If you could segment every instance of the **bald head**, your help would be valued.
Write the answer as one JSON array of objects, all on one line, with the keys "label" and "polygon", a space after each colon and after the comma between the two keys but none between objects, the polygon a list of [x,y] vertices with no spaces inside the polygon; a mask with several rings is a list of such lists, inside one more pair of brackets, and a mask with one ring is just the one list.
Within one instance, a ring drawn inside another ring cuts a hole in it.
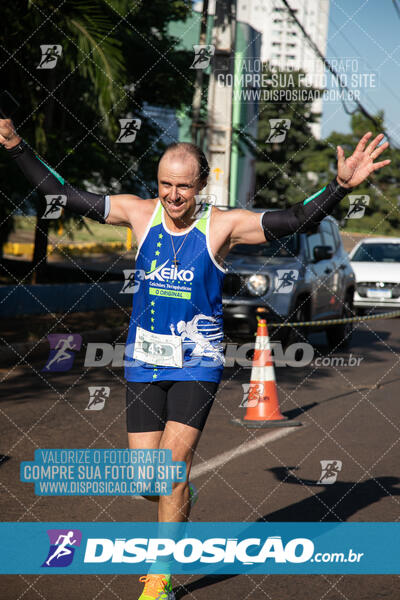
[{"label": "bald head", "polygon": [[176,142],[167,147],[159,162],[159,166],[167,160],[173,162],[177,165],[180,164],[189,166],[195,165],[195,179],[198,181],[206,182],[209,174],[209,167],[208,162],[202,150],[197,146],[193,144],[185,142]]},{"label": "bald head", "polygon": [[191,183],[195,183],[199,181],[199,168],[196,159],[190,154],[184,151],[176,150],[177,151],[172,150],[163,155],[159,163],[158,171],[158,175],[163,177],[165,173],[176,178],[190,181]]}]

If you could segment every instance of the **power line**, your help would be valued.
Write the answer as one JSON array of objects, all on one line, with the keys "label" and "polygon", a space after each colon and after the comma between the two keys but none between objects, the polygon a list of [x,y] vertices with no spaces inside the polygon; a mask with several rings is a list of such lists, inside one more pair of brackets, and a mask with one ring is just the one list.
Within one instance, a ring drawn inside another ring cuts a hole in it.
[{"label": "power line", "polygon": [[[349,45],[357,54],[358,50],[348,37],[347,37],[334,21],[331,16],[329,18],[330,20]],[[400,98],[392,88],[381,78],[380,79],[380,80],[386,88],[392,95],[396,100],[400,102]],[[373,69],[369,63],[364,59],[364,61],[367,67],[372,71],[373,71]],[[399,7],[396,6],[399,12],[399,17],[400,15],[400,11]]]},{"label": "power line", "polygon": [[[332,53],[334,57],[340,60],[338,55],[337,53],[330,42],[328,42],[328,48],[330,48]],[[347,110],[347,108],[342,98],[342,104],[343,102],[344,109],[347,114],[352,115],[358,110],[358,106],[352,111]],[[380,110],[380,108],[370,97],[366,96],[367,103],[368,102],[369,102],[373,105],[375,109]],[[366,62],[367,67],[372,70],[372,67]],[[332,23],[337,27],[337,26],[332,19]],[[349,40],[349,44],[354,48],[350,42]],[[400,98],[399,101],[400,103]]]},{"label": "power line", "polygon": [[[376,102],[369,97],[364,93],[365,99],[368,102],[378,111],[382,108],[376,104]],[[346,106],[345,102],[342,98],[341,100],[346,114],[351,115],[355,114],[356,111],[357,113],[358,107],[357,107],[352,111],[348,110]],[[339,58],[335,50],[333,49],[332,44],[328,43],[328,47],[330,47],[332,52],[335,57],[339,60]],[[400,144],[400,138],[394,137],[393,135],[392,139],[397,143]],[[394,124],[396,129],[398,128],[398,125],[393,123]],[[367,67],[372,68],[367,64],[369,63],[366,63]],[[388,119],[389,121],[388,125],[390,125],[390,119]],[[400,103],[400,98],[399,101]]]},{"label": "power line", "polygon": [[400,19],[400,9],[398,5],[396,0],[393,0],[393,3],[396,11]]},{"label": "power line", "polygon": [[[306,31],[301,23],[298,19],[294,11],[290,6],[287,0],[281,0],[289,12],[292,18],[300,29],[313,51],[321,60],[325,66],[332,74],[336,79],[340,87],[348,92],[350,92],[349,88],[342,81],[340,76],[327,60],[318,47]],[[373,123],[376,127],[381,129],[390,142],[391,138],[388,133],[384,130],[370,113],[364,107],[359,100],[354,99],[358,109],[361,113]],[[394,144],[391,145],[395,148],[398,149]]]},{"label": "power line", "polygon": [[[356,52],[358,52],[358,50],[348,38],[344,34],[338,26],[330,16],[331,22],[342,35],[351,48]],[[400,97],[396,95],[396,94],[384,80],[381,77],[380,80],[382,83],[398,102],[400,102]],[[378,106],[375,101],[368,96],[364,93],[366,101],[372,104],[376,110],[380,110],[381,107]],[[339,58],[331,43],[328,41],[328,47],[330,47],[332,52],[335,57],[339,60]],[[345,102],[342,100],[346,114],[354,114],[357,110],[357,108],[351,112],[346,110]],[[364,59],[365,65],[372,71],[374,70],[369,63]],[[400,139],[394,138],[397,143],[400,143]],[[397,123],[394,127],[398,128]]]}]

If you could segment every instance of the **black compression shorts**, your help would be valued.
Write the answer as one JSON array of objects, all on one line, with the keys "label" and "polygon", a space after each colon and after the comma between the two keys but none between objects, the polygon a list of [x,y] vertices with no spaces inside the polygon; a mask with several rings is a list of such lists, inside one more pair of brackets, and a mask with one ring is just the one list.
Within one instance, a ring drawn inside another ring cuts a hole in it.
[{"label": "black compression shorts", "polygon": [[126,397],[126,409],[127,429],[129,433],[160,431],[164,430],[166,422],[170,420],[179,422],[193,427],[201,431],[204,427],[218,387],[218,383],[201,381],[159,381],[157,382],[127,382]]}]

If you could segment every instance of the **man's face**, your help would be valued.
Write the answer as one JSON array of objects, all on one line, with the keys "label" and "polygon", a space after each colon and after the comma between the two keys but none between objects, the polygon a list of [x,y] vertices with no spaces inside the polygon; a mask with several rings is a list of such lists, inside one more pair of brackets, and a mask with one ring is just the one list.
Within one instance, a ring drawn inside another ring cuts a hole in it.
[{"label": "man's face", "polygon": [[175,154],[172,152],[166,154],[160,162],[158,172],[158,194],[163,206],[170,218],[175,219],[189,219],[195,209],[196,201],[195,197],[204,187],[207,182],[198,180],[198,165],[196,160],[191,154]]}]

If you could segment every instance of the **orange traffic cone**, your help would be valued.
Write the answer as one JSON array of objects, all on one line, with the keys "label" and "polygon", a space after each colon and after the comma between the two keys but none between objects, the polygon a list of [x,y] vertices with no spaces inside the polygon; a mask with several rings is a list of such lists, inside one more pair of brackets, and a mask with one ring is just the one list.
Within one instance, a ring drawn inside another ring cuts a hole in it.
[{"label": "orange traffic cone", "polygon": [[254,428],[260,428],[284,426],[300,426],[300,422],[290,420],[280,412],[278,396],[273,363],[266,320],[264,319],[259,319],[250,382],[248,398],[246,405],[246,414],[244,419],[234,419],[234,423],[239,423]]}]

